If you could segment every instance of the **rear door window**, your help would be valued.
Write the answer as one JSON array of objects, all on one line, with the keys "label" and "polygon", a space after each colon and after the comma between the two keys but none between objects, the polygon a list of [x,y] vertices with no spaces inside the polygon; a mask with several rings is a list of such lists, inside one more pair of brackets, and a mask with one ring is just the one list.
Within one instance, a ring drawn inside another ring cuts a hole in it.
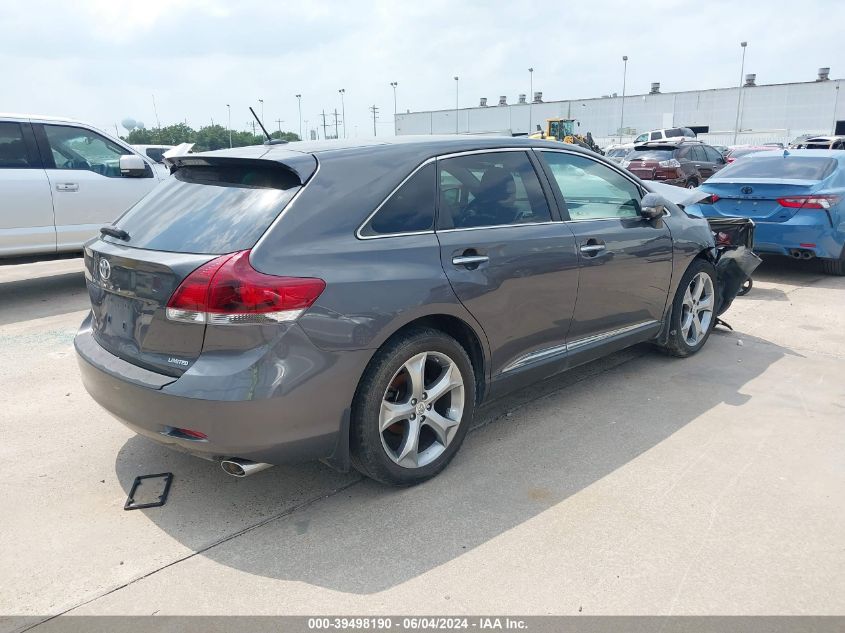
[{"label": "rear door window", "polygon": [[20,124],[15,122],[0,122],[0,168],[27,168],[35,166],[32,161],[25,142],[22,129]]},{"label": "rear door window", "polygon": [[237,163],[181,167],[114,223],[129,234],[129,241],[103,236],[106,241],[144,249],[204,254],[221,254],[251,248],[293,197],[301,183],[293,173],[278,165],[259,165],[241,161]]},{"label": "rear door window", "polygon": [[431,163],[420,168],[407,179],[380,207],[372,218],[365,224],[360,233],[363,237],[386,235],[406,234],[433,230],[435,206],[435,164]]},{"label": "rear door window", "polygon": [[525,152],[488,152],[438,160],[439,204],[438,228],[443,229],[509,225],[551,221],[550,211],[534,167]]},{"label": "rear door window", "polygon": [[658,132],[652,132],[650,135],[651,140],[662,140],[663,136],[661,132],[657,131]]}]

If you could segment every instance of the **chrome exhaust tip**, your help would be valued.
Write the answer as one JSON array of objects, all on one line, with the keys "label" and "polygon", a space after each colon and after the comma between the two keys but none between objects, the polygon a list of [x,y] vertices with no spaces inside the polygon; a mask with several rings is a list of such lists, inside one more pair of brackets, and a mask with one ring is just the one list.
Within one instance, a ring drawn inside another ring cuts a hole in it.
[{"label": "chrome exhaust tip", "polygon": [[252,462],[253,461],[236,458],[231,458],[221,461],[221,468],[228,474],[235,477],[242,478],[246,477],[274,466],[272,464]]}]

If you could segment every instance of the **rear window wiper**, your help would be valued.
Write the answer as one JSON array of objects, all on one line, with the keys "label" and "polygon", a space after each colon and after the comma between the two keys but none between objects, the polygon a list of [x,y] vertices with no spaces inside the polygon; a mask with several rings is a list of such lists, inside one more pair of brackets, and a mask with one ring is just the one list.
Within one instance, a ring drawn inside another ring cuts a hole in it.
[{"label": "rear window wiper", "polygon": [[128,241],[131,236],[124,230],[116,227],[110,226],[104,226],[99,229],[101,234],[110,236],[121,240]]}]

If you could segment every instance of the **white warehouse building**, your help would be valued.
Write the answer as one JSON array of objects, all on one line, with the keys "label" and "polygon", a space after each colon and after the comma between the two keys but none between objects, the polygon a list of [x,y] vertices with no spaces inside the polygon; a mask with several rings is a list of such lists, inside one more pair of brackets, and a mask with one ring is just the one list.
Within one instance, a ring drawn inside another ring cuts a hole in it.
[{"label": "white warehouse building", "polygon": [[487,105],[487,98],[482,98],[479,107],[400,113],[396,115],[396,135],[421,134],[490,134],[523,135],[541,126],[550,118],[569,118],[578,120],[577,131],[582,134],[590,132],[601,148],[614,143],[631,141],[638,134],[656,128],[690,127],[706,142],[716,145],[753,144],[768,142],[787,142],[800,135],[845,134],[845,95],[839,96],[843,80],[829,80],[829,69],[821,68],[815,81],[756,86],[755,75],[746,75],[744,86],[671,93],[662,93],[656,82],[649,93],[627,95],[623,98],[616,95],[595,98],[543,102],[541,92],[536,92],[530,103],[522,94],[516,103],[508,103],[507,97],[500,97],[497,105]]}]

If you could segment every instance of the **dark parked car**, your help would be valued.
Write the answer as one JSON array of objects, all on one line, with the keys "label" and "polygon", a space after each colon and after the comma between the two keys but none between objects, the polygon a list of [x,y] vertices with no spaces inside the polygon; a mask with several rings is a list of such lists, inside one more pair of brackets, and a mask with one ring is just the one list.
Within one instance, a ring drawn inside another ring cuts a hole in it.
[{"label": "dark parked car", "polygon": [[457,137],[406,137],[355,144],[309,142],[195,154],[172,159],[174,174],[85,247],[85,274],[92,307],[75,340],[84,385],[95,400],[132,429],[149,438],[222,463],[226,471],[240,477],[274,464],[321,459],[341,470],[353,467],[380,481],[400,485],[418,483],[443,469],[461,445],[477,404],[635,343],[650,341],[677,357],[695,353],[704,345],[716,320],[714,241],[706,221],[688,215],[610,161],[577,147],[535,139]]},{"label": "dark parked car", "polygon": [[734,162],[740,158],[761,152],[770,151],[775,151],[779,149],[778,147],[767,145],[762,145],[760,146],[738,146],[730,148],[728,152],[725,156],[727,163],[729,164]]},{"label": "dark parked car", "polygon": [[694,188],[725,166],[726,160],[716,148],[697,141],[670,142],[638,144],[621,164],[630,171],[643,180],[654,180],[681,187]]}]

